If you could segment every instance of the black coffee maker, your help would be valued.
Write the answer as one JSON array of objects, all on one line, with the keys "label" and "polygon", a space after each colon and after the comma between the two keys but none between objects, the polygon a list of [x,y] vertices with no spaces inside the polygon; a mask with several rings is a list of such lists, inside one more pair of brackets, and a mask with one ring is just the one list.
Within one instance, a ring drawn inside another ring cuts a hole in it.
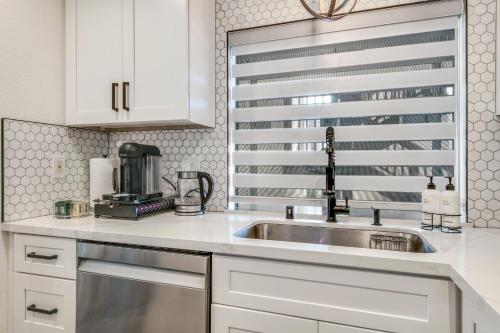
[{"label": "black coffee maker", "polygon": [[120,166],[120,193],[132,195],[153,196],[161,195],[161,176],[160,165],[161,155],[160,150],[156,146],[133,143],[125,143],[119,148]]},{"label": "black coffee maker", "polygon": [[117,192],[103,196],[103,200],[96,204],[94,212],[96,217],[107,217],[129,219],[135,220],[140,218],[172,209],[174,206],[174,197],[163,197],[163,193],[161,187],[161,174],[160,165],[161,155],[160,151],[156,146],[133,143],[125,143],[119,148],[120,166],[119,188]]}]

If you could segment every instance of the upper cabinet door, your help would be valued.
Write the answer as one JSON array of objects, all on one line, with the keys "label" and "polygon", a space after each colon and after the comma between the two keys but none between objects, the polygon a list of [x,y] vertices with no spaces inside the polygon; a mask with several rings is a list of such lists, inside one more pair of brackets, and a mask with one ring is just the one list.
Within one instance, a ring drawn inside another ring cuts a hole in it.
[{"label": "upper cabinet door", "polygon": [[189,30],[188,7],[189,1],[183,0],[144,0],[138,1],[124,0],[124,81],[128,83],[123,91],[125,95],[124,104],[130,109],[123,114],[125,122],[138,123],[156,123],[171,120],[189,120]]},{"label": "upper cabinet door", "polygon": [[66,94],[67,124],[72,125],[85,125],[113,123],[120,120],[122,69],[123,65],[122,40],[123,21],[122,12],[123,7],[122,0],[67,0],[66,2],[67,84]]}]

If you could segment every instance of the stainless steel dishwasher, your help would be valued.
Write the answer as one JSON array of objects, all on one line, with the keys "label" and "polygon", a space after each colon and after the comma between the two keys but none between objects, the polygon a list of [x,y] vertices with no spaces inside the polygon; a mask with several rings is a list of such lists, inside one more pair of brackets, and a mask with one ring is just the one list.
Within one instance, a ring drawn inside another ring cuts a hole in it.
[{"label": "stainless steel dishwasher", "polygon": [[210,271],[210,255],[205,253],[129,246],[79,241],[77,247],[79,262],[77,281],[77,314],[76,333],[209,333]]}]

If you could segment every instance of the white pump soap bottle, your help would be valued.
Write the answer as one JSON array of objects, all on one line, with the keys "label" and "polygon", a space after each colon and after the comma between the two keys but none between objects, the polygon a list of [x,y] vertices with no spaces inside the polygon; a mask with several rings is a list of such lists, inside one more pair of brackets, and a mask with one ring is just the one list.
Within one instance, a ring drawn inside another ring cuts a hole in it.
[{"label": "white pump soap bottle", "polygon": [[436,190],[436,186],[433,182],[433,176],[430,176],[428,186],[427,184],[427,189],[422,192],[422,224],[430,226],[437,226],[441,225],[440,212],[441,197],[441,193]]},{"label": "white pump soap bottle", "polygon": [[455,187],[452,182],[452,177],[446,177],[449,181],[448,185],[446,185],[446,190],[442,192],[441,196],[442,218],[442,226],[452,229],[460,227],[460,214],[461,216],[460,207],[460,198],[459,193],[455,191]]}]

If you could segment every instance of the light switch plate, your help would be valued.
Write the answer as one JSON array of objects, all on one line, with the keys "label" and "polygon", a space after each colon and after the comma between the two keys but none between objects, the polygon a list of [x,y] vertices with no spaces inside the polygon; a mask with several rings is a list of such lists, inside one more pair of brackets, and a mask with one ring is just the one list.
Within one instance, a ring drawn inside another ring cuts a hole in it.
[{"label": "light switch plate", "polygon": [[53,167],[53,174],[52,178],[55,179],[60,179],[65,178],[65,157],[63,156],[54,156],[52,165]]}]

